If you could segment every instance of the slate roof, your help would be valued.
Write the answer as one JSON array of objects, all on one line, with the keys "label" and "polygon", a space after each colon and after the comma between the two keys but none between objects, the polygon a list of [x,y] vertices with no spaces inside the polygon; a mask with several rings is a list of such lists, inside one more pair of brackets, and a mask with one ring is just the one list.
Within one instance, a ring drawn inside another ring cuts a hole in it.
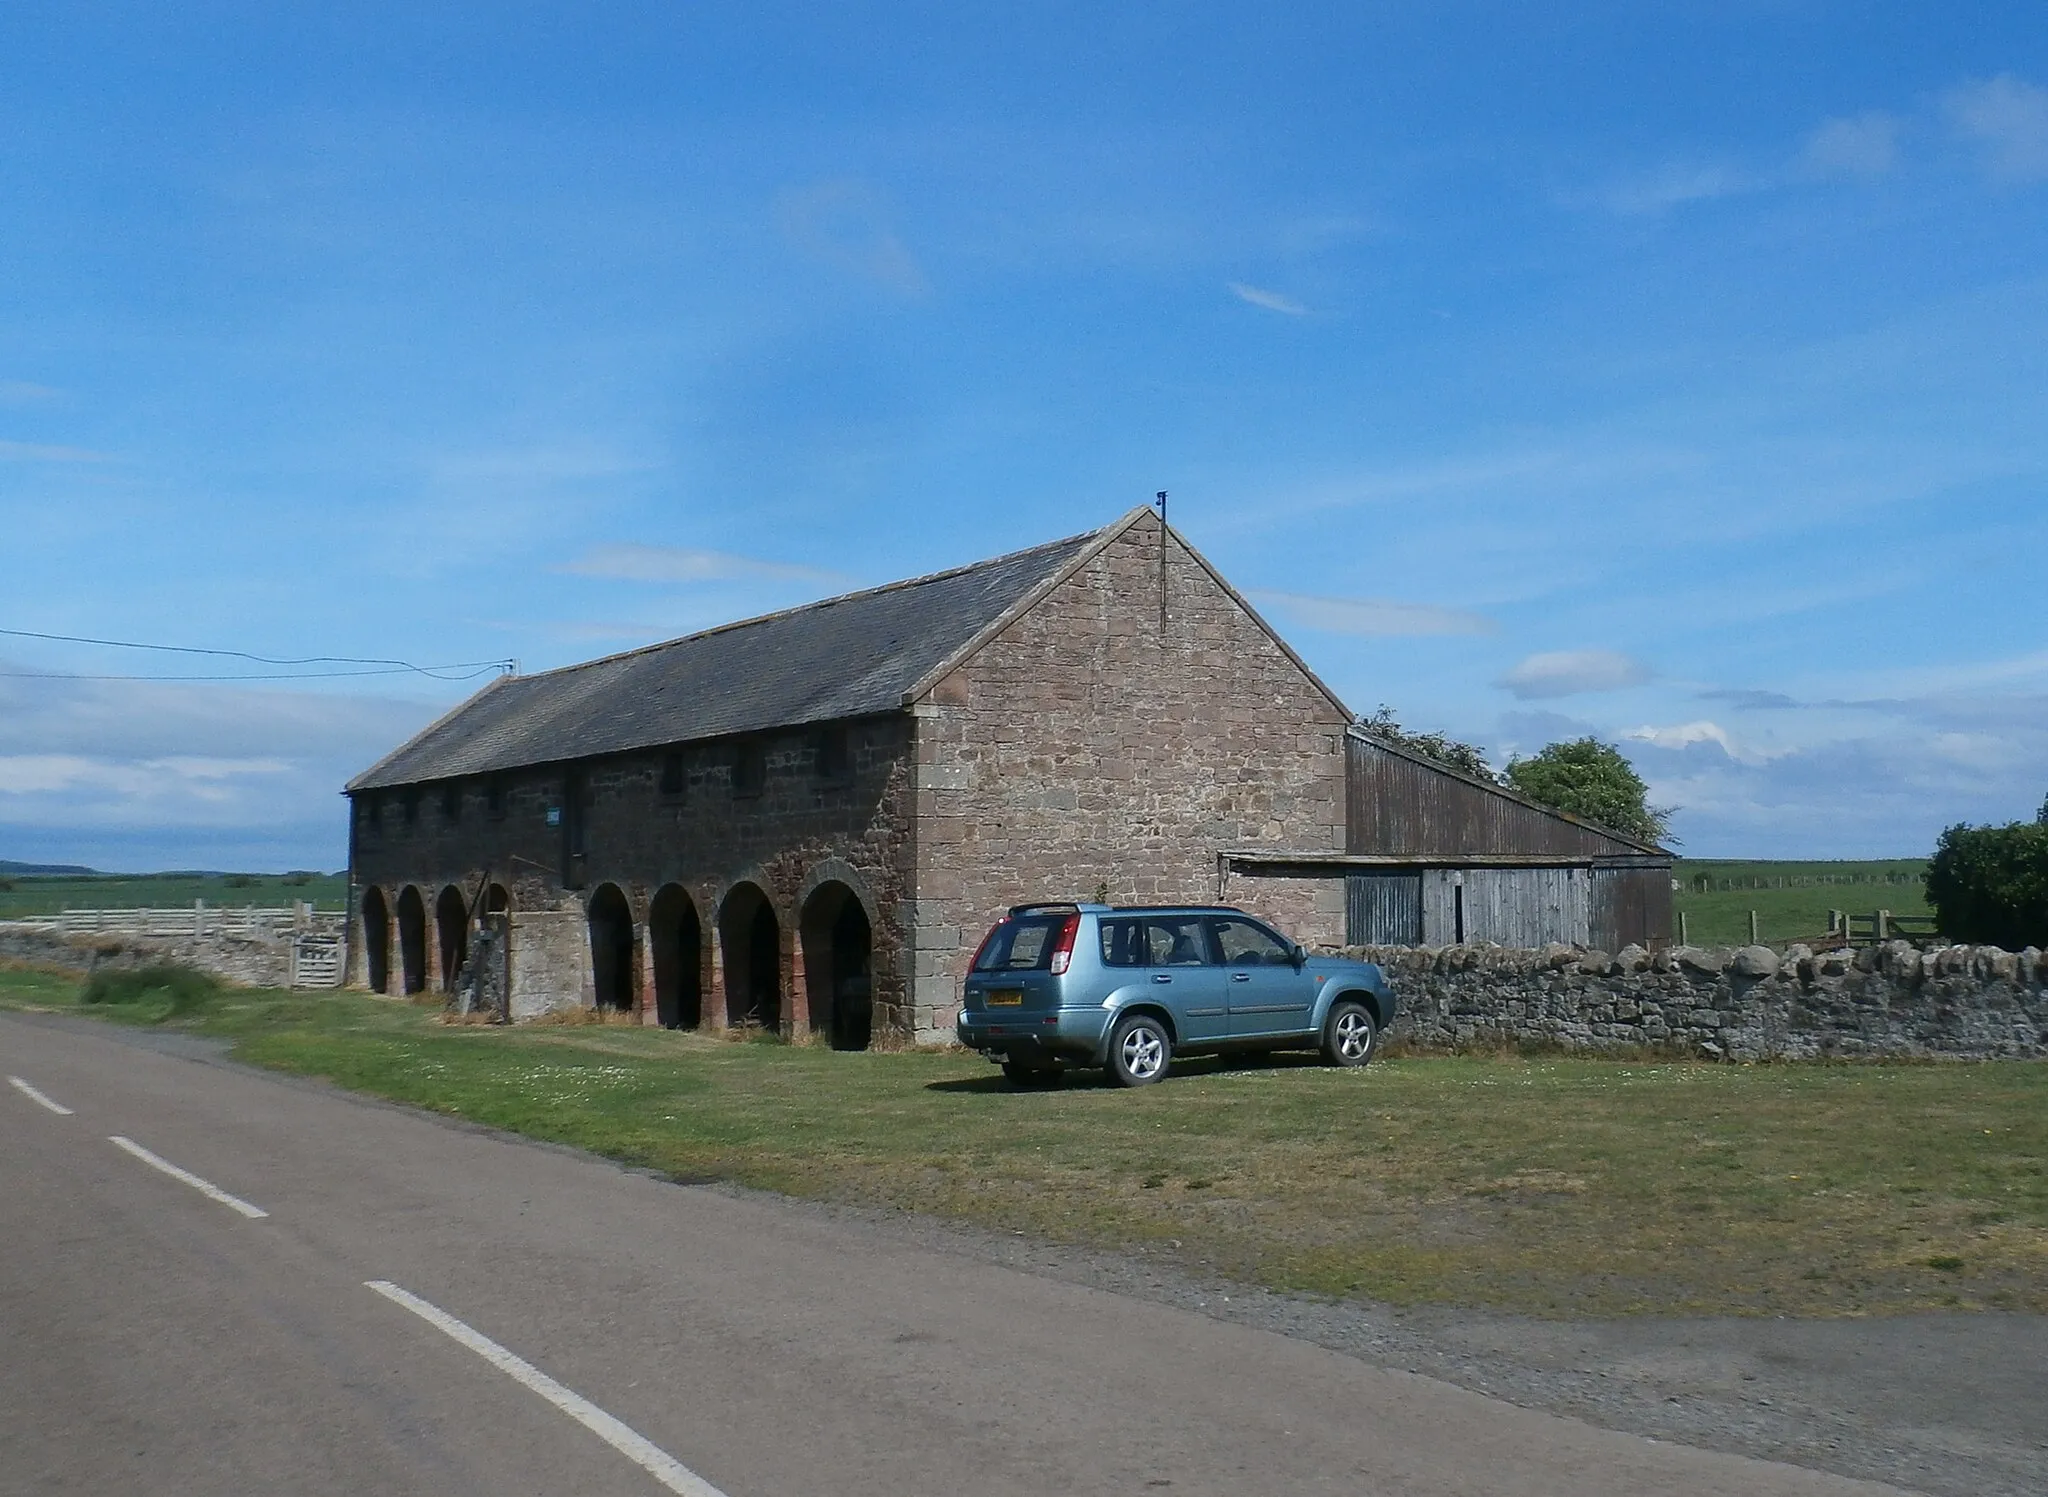
[{"label": "slate roof", "polygon": [[575,666],[528,676],[503,676],[347,784],[350,792],[432,781],[718,737],[900,710],[917,684],[1059,573],[1104,533],[1094,531],[949,571],[831,599]]}]

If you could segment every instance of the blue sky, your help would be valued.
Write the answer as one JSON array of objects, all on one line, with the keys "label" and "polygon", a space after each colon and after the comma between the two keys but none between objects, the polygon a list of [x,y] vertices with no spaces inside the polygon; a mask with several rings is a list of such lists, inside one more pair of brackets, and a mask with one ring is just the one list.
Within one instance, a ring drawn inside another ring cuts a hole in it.
[{"label": "blue sky", "polygon": [[[1694,856],[1874,856],[1923,852],[1944,824],[2030,817],[2048,790],[2048,505],[2048,13],[2038,4],[1450,4],[1422,5],[437,6],[11,6],[0,26],[0,627],[255,652],[549,666],[1091,528],[1169,488],[1175,519],[1351,703],[1512,754],[1591,731],[1627,749]],[[0,636],[0,856],[136,867],[338,867],[346,855],[339,784],[468,688],[399,676],[223,684],[70,679],[262,669]]]}]

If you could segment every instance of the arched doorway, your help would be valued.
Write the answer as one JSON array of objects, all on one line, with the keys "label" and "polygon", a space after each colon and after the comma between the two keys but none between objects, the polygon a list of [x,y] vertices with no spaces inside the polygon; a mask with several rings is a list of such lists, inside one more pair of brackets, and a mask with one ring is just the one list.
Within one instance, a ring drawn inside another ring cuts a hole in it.
[{"label": "arched doorway", "polygon": [[636,988],[634,923],[626,898],[616,885],[605,883],[591,897],[588,912],[592,956],[595,1002],[600,1010],[624,1012],[634,1009]]},{"label": "arched doorway", "polygon": [[501,884],[492,883],[487,886],[484,898],[484,913],[488,915],[505,914],[510,912],[510,897],[508,891]]},{"label": "arched doorway", "polygon": [[666,1028],[696,1029],[702,1021],[702,927],[693,900],[683,887],[671,883],[658,891],[650,906],[649,927],[654,969],[658,1021]]},{"label": "arched doorway", "polygon": [[435,917],[439,949],[441,988],[443,992],[453,992],[458,975],[468,959],[468,914],[465,900],[460,890],[452,885],[444,887],[436,900]]},{"label": "arched doorway", "polygon": [[388,903],[380,888],[373,886],[364,891],[361,902],[361,919],[363,928],[366,977],[369,988],[379,994],[389,993],[390,915]]},{"label": "arched doorway", "polygon": [[426,986],[426,917],[424,901],[417,887],[408,884],[400,894],[397,904],[397,915],[402,973],[402,992],[409,996],[423,991]]},{"label": "arched doorway", "polygon": [[826,1036],[836,1050],[866,1050],[872,1034],[872,930],[858,895],[844,883],[831,881],[822,884],[805,903],[800,922],[811,1029]]},{"label": "arched doorway", "polygon": [[735,1027],[750,1024],[779,1032],[781,1025],[780,927],[773,908],[760,887],[744,882],[730,891],[719,914],[719,936],[723,959],[727,1022]]}]

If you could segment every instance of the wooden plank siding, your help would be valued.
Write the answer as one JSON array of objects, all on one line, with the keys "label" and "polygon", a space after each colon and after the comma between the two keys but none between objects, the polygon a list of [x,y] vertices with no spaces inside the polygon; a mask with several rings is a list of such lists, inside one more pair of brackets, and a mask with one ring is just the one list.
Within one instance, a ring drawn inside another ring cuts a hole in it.
[{"label": "wooden plank siding", "polygon": [[1590,931],[1590,869],[1582,867],[1544,868],[1432,868],[1422,875],[1423,912],[1422,941],[1429,945],[1490,943],[1506,947],[1537,947],[1553,942],[1586,945]]},{"label": "wooden plank siding", "polygon": [[1489,854],[1554,854],[1569,858],[1658,853],[1659,849],[1600,829],[1556,811],[1533,804],[1501,788],[1489,786],[1354,730],[1347,736],[1348,852],[1364,854],[1410,854],[1434,858]]}]

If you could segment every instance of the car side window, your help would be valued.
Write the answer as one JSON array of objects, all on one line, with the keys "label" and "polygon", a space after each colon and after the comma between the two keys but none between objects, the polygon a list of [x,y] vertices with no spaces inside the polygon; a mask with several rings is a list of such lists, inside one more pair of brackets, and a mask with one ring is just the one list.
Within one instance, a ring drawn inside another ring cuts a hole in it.
[{"label": "car side window", "polygon": [[1204,922],[1199,916],[1155,917],[1145,921],[1145,933],[1149,949],[1149,965],[1157,967],[1200,966],[1211,962]]},{"label": "car side window", "polygon": [[1234,967],[1269,965],[1293,965],[1292,946],[1262,925],[1244,919],[1220,918],[1213,922],[1224,965]]},{"label": "car side window", "polygon": [[1148,964],[1148,949],[1141,921],[1134,919],[1102,919],[1099,924],[1102,962],[1107,967],[1140,967]]}]

